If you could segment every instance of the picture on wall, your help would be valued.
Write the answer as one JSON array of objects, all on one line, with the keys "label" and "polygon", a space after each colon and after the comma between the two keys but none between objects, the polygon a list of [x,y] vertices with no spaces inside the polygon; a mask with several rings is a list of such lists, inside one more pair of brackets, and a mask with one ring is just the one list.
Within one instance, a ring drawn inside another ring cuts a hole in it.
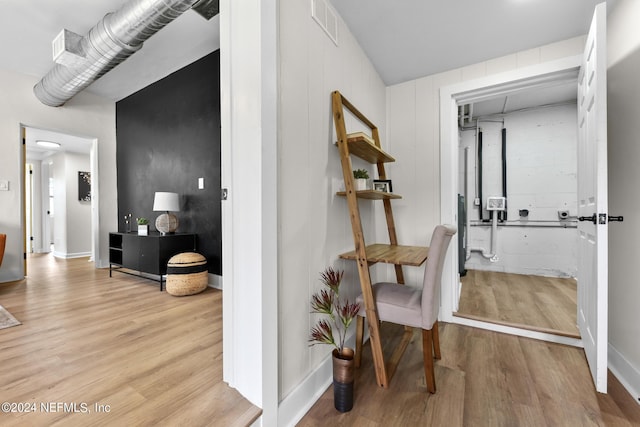
[{"label": "picture on wall", "polygon": [[87,172],[79,171],[78,174],[78,200],[87,202],[91,200],[91,172]]}]

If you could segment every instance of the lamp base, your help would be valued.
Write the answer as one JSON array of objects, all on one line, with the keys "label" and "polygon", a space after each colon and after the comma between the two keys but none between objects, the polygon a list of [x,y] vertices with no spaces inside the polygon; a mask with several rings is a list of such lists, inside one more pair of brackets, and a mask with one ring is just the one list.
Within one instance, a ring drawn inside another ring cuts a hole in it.
[{"label": "lamp base", "polygon": [[155,226],[158,231],[163,235],[168,234],[173,234],[177,230],[179,223],[177,216],[171,213],[167,212],[158,216],[155,222]]}]

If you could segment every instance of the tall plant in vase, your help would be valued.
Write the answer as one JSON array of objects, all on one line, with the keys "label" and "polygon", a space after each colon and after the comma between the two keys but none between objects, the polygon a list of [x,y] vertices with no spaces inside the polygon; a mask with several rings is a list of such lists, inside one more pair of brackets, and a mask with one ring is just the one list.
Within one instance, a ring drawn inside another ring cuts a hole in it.
[{"label": "tall plant in vase", "polygon": [[354,363],[354,350],[345,346],[346,336],[349,326],[360,310],[360,305],[340,298],[340,285],[345,272],[335,270],[330,266],[321,273],[321,282],[326,286],[313,295],[311,301],[312,313],[324,314],[326,317],[319,320],[311,330],[310,345],[321,344],[327,344],[334,347],[332,354],[333,362],[334,406],[341,412],[346,412],[352,409],[353,405]]}]

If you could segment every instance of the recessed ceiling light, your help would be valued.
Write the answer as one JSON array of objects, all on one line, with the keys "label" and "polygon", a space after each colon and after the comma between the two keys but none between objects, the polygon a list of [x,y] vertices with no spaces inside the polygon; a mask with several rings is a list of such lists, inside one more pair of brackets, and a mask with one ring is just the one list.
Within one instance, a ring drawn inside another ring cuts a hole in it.
[{"label": "recessed ceiling light", "polygon": [[41,140],[37,140],[36,143],[37,145],[48,148],[58,148],[62,145],[56,142]]}]

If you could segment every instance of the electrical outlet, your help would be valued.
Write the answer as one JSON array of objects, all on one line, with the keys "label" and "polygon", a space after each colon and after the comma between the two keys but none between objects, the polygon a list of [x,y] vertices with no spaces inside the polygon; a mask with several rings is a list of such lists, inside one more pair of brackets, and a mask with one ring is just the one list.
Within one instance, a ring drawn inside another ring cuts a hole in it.
[{"label": "electrical outlet", "polygon": [[202,177],[200,178],[198,178],[198,189],[202,190],[203,188],[204,190],[204,178]]},{"label": "electrical outlet", "polygon": [[480,206],[480,200],[479,198],[475,198],[474,201],[474,205],[476,206]]},{"label": "electrical outlet", "polygon": [[0,191],[9,191],[9,181],[7,180],[0,180]]}]

